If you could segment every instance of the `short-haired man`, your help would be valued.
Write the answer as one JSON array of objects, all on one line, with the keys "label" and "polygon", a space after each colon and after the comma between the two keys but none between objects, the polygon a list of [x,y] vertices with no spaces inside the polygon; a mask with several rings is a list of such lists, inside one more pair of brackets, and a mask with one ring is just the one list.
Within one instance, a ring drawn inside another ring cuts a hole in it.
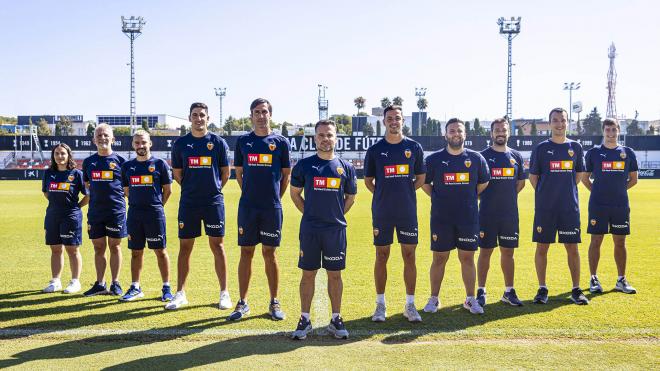
[{"label": "short-haired man", "polygon": [[514,250],[519,246],[519,220],[517,200],[519,192],[524,188],[526,177],[522,155],[517,151],[507,146],[510,130],[509,122],[504,118],[500,118],[493,121],[491,125],[491,146],[479,153],[486,159],[490,172],[490,180],[488,186],[480,195],[479,214],[479,221],[480,225],[479,240],[480,251],[477,264],[477,275],[478,279],[477,300],[483,308],[486,304],[486,292],[485,287],[492,253],[495,247],[500,246],[501,263],[505,284],[505,291],[500,301],[516,306],[524,305],[519,299],[514,288]]},{"label": "short-haired man", "polygon": [[308,333],[312,331],[312,325],[310,319],[310,309],[314,293],[316,273],[322,267],[327,271],[328,281],[328,292],[332,309],[332,318],[327,330],[337,338],[348,338],[348,334],[340,314],[343,286],[341,272],[346,266],[346,220],[344,216],[352,207],[357,189],[357,180],[354,167],[349,163],[335,156],[334,149],[336,141],[336,124],[329,120],[321,120],[316,124],[315,133],[316,154],[299,161],[292,170],[290,194],[295,206],[303,213],[300,228],[300,252],[298,266],[302,271],[300,286],[301,308],[301,316],[296,329],[291,336],[295,339],[305,339]]},{"label": "short-haired man", "polygon": [[238,275],[240,299],[229,317],[230,320],[239,320],[250,313],[250,308],[246,300],[252,271],[252,260],[256,245],[261,242],[266,274],[270,293],[269,313],[272,320],[281,320],[285,317],[278,300],[279,267],[275,251],[280,244],[283,217],[281,199],[288,185],[290,173],[290,144],[286,138],[272,132],[270,125],[272,106],[268,100],[259,97],[250,104],[250,117],[253,127],[253,131],[238,138],[234,153],[234,165],[237,181],[242,191],[238,209],[238,245],[242,248],[238,269]]},{"label": "short-haired man", "polygon": [[426,160],[426,177],[423,189],[431,198],[431,247],[433,258],[430,270],[431,297],[424,308],[425,312],[436,312],[440,304],[439,293],[446,266],[451,250],[458,248],[458,253],[463,281],[466,292],[466,299],[463,306],[473,314],[483,314],[483,309],[475,297],[476,271],[474,261],[474,254],[478,247],[479,222],[478,217],[478,196],[487,186],[490,178],[486,161],[478,152],[464,148],[466,135],[464,122],[454,117],[448,121],[445,128],[447,147],[428,156]]},{"label": "short-haired man", "polygon": [[567,112],[561,108],[554,108],[549,115],[552,137],[534,147],[530,159],[529,180],[535,191],[535,209],[533,233],[533,242],[537,243],[535,262],[539,287],[533,303],[546,304],[548,299],[548,290],[546,283],[547,253],[557,234],[559,235],[558,242],[564,244],[567,254],[572,283],[571,300],[578,305],[588,304],[588,300],[580,288],[580,261],[578,247],[581,240],[580,217],[577,186],[584,173],[583,150],[581,144],[566,137],[567,124]]},{"label": "short-haired man", "polygon": [[150,151],[152,144],[149,132],[140,129],[135,132],[132,138],[132,146],[138,156],[122,164],[122,183],[129,206],[127,221],[128,237],[128,247],[131,251],[131,266],[132,284],[120,301],[131,301],[145,296],[140,285],[140,276],[143,264],[143,252],[146,245],[153,250],[156,256],[163,284],[162,289],[161,301],[170,301],[172,297],[169,281],[169,258],[166,248],[166,223],[164,207],[171,194],[171,187],[172,179],[170,167],[164,160],[152,156]]},{"label": "short-haired man", "polygon": [[229,309],[232,305],[227,288],[227,262],[224,248],[225,220],[224,200],[222,190],[230,175],[227,143],[219,136],[208,131],[209,118],[207,105],[203,103],[193,103],[190,108],[189,119],[191,123],[191,131],[174,142],[172,152],[173,177],[181,186],[181,195],[178,216],[180,247],[177,264],[177,291],[172,300],[166,304],[165,309],[176,309],[188,303],[185,291],[185,287],[190,268],[190,259],[195,239],[201,235],[201,227],[202,221],[214,259],[214,265],[220,288],[219,309]]},{"label": "short-haired man", "polygon": [[415,253],[418,241],[418,231],[416,197],[416,190],[424,184],[425,174],[423,150],[419,143],[404,136],[402,131],[403,121],[402,107],[398,106],[389,106],[384,109],[385,136],[367,150],[365,158],[365,184],[368,190],[373,193],[372,206],[372,216],[374,243],[376,250],[374,273],[376,292],[376,309],[372,317],[373,322],[384,322],[386,318],[385,291],[387,279],[387,263],[395,229],[397,233],[397,239],[400,244],[404,265],[404,278],[406,293],[406,302],[403,314],[410,322],[420,322],[421,318],[415,306],[414,300],[416,281]]},{"label": "short-haired man", "polygon": [[[608,118],[603,121],[602,127],[604,138],[603,144],[594,147],[586,152],[585,158],[586,166],[586,173],[582,179],[583,184],[591,191],[589,202],[589,221],[587,233],[591,234],[591,242],[589,248],[589,264],[591,276],[589,292],[600,294],[603,290],[597,275],[597,271],[600,255],[600,248],[605,234],[611,233],[614,245],[614,256],[618,273],[618,277],[614,289],[629,294],[633,294],[637,291],[627,282],[625,274],[627,253],[626,248],[626,235],[630,234],[630,211],[627,190],[631,188],[637,183],[638,175],[638,166],[635,153],[631,148],[619,145],[617,141],[620,133],[620,126],[616,119]],[[593,175],[593,181],[589,178]]]},{"label": "short-haired man", "polygon": [[[90,194],[90,200],[88,210],[88,233],[94,247],[96,275],[96,282],[82,295],[89,296],[108,293],[118,296],[122,295],[123,291],[119,282],[119,276],[122,259],[121,240],[127,235],[126,226],[126,209],[123,188],[121,182],[121,166],[126,161],[123,157],[113,152],[112,145],[115,140],[111,126],[101,123],[95,128],[93,140],[97,148],[97,152],[84,160],[82,167],[84,180]],[[108,292],[104,278],[107,262],[105,253],[108,248],[110,252],[110,262],[111,284]]]}]

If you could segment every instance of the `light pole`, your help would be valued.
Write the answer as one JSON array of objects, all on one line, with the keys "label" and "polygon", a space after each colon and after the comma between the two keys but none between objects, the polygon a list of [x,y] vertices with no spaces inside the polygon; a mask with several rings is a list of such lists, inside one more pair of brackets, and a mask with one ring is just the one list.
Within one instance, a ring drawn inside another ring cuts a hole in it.
[{"label": "light pole", "polygon": [[319,120],[324,120],[328,119],[328,100],[326,97],[326,91],[328,87],[322,84],[318,84],[318,106]]},{"label": "light pole", "polygon": [[130,39],[130,121],[131,133],[135,133],[136,125],[135,78],[134,57],[134,40],[141,35],[142,29],[146,22],[144,21],[143,17],[138,17],[132,16],[129,18],[122,16],[122,32]]},{"label": "light pole", "polygon": [[222,87],[224,88],[214,88],[215,94],[215,95],[219,97],[219,128],[223,128],[223,114],[222,105],[223,99],[226,95],[226,88]]},{"label": "light pole", "polygon": [[[417,132],[413,131],[413,135],[419,135],[421,134],[422,122],[422,113],[423,109],[418,105],[418,123]],[[418,103],[421,99],[424,99],[427,90],[428,89],[423,87],[417,88],[416,86],[415,91],[415,95],[417,98]]]},{"label": "light pole", "polygon": [[510,21],[501,16],[496,23],[500,26],[499,33],[505,36],[508,42],[508,53],[507,76],[507,91],[506,114],[508,120],[513,120],[512,113],[512,40],[520,33],[521,21],[521,17],[511,17]]},{"label": "light pole", "polygon": [[580,89],[580,82],[569,82],[571,83],[566,82],[565,81],[563,90],[568,90],[569,92],[569,129],[572,122],[572,110],[573,112],[572,105],[572,91]]}]

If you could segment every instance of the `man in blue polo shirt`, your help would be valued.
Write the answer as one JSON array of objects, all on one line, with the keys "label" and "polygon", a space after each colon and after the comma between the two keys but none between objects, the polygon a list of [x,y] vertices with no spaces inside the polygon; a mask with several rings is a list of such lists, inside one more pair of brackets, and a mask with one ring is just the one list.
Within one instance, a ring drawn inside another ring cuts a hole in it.
[{"label": "man in blue polo shirt", "polygon": [[505,292],[500,300],[514,306],[522,306],[513,286],[514,280],[514,249],[518,247],[519,241],[519,221],[517,201],[518,193],[524,188],[526,176],[523,165],[523,158],[519,152],[506,146],[510,134],[508,121],[504,118],[493,120],[491,127],[491,135],[492,145],[480,153],[486,159],[490,173],[490,181],[487,188],[480,195],[479,213],[480,235],[479,241],[480,249],[477,266],[478,285],[477,294],[477,300],[483,308],[486,304],[486,292],[485,287],[492,253],[495,247],[500,246],[501,263],[505,284]]},{"label": "man in blue polo shirt", "polygon": [[[586,173],[582,180],[583,184],[591,191],[589,202],[589,222],[587,231],[591,236],[591,242],[589,248],[589,263],[591,276],[590,285],[590,292],[595,293],[604,292],[596,273],[600,256],[600,248],[604,238],[604,234],[611,233],[614,245],[614,256],[618,273],[618,278],[615,286],[615,290],[630,294],[636,293],[636,289],[628,283],[625,276],[627,255],[626,246],[626,235],[630,234],[630,211],[627,190],[631,188],[637,183],[638,173],[638,166],[635,153],[631,148],[619,145],[617,141],[620,133],[619,123],[616,119],[608,118],[603,121],[602,127],[604,138],[603,144],[590,149],[585,155]],[[593,181],[589,178],[593,175]]]},{"label": "man in blue polo shirt", "polygon": [[282,211],[281,198],[288,185],[290,173],[290,144],[286,138],[272,132],[270,125],[272,106],[268,100],[259,97],[251,103],[250,110],[253,131],[238,138],[234,153],[234,164],[237,181],[242,191],[238,211],[238,244],[241,248],[241,255],[238,267],[238,274],[240,298],[234,311],[229,316],[229,320],[239,320],[250,313],[250,308],[247,302],[247,296],[252,270],[252,260],[256,245],[261,242],[266,274],[270,293],[269,313],[272,320],[282,320],[285,316],[278,299],[279,269],[275,251],[281,240],[282,220]]},{"label": "man in blue polo shirt", "polygon": [[83,176],[86,186],[89,190],[90,198],[88,210],[88,234],[93,243],[95,255],[96,281],[83,295],[90,296],[108,293],[104,278],[107,262],[105,255],[106,249],[110,250],[110,260],[111,282],[109,293],[113,295],[122,296],[123,291],[119,282],[119,274],[122,260],[121,239],[127,236],[126,225],[126,211],[123,188],[121,182],[121,166],[126,160],[113,152],[112,145],[115,141],[111,126],[101,123],[96,128],[94,132],[94,141],[98,152],[85,159],[82,166]]},{"label": "man in blue polo shirt", "polygon": [[404,136],[402,131],[403,121],[402,107],[398,106],[388,106],[384,111],[384,121],[386,129],[385,137],[370,147],[365,155],[365,185],[374,195],[372,201],[372,217],[374,241],[376,256],[374,272],[376,291],[376,309],[372,317],[373,322],[384,322],[386,318],[385,291],[387,276],[387,263],[395,229],[397,233],[397,239],[401,246],[401,252],[404,263],[404,279],[406,290],[406,303],[403,314],[411,322],[420,322],[421,318],[415,306],[414,300],[416,277],[415,253],[418,241],[418,231],[416,197],[416,190],[424,184],[425,174],[423,150],[420,144],[413,140]]},{"label": "man in blue polo shirt", "polygon": [[329,120],[321,120],[316,125],[315,141],[317,154],[301,160],[296,164],[292,172],[290,194],[296,207],[303,213],[300,226],[300,252],[298,266],[303,271],[300,284],[301,316],[296,329],[291,336],[295,339],[304,339],[312,329],[310,318],[310,310],[315,288],[315,279],[318,269],[322,267],[326,270],[328,278],[328,293],[332,308],[332,318],[327,330],[337,338],[349,338],[340,313],[343,285],[341,273],[346,263],[346,220],[344,216],[352,207],[357,189],[357,181],[355,170],[351,164],[335,156],[334,149],[336,141],[336,124]]},{"label": "man in blue polo shirt", "polygon": [[209,245],[214,257],[214,265],[220,288],[219,309],[229,309],[232,305],[227,288],[227,262],[224,248],[225,220],[224,200],[222,190],[230,175],[227,143],[219,136],[208,131],[208,108],[206,104],[198,102],[191,104],[189,118],[191,125],[191,131],[174,142],[172,152],[172,165],[173,177],[181,186],[181,195],[178,216],[180,247],[177,264],[177,291],[172,301],[165,305],[165,309],[176,309],[188,303],[185,291],[185,287],[190,268],[190,258],[196,238],[200,236],[202,222],[209,241]]},{"label": "man in blue polo shirt", "polygon": [[547,253],[557,234],[559,235],[558,242],[563,243],[566,249],[572,282],[571,300],[578,305],[588,304],[588,300],[579,287],[580,261],[578,247],[581,240],[580,218],[577,186],[584,173],[583,147],[578,142],[568,139],[566,135],[567,124],[567,112],[561,108],[555,108],[548,114],[552,133],[551,138],[540,143],[533,149],[530,160],[529,179],[532,186],[535,190],[535,211],[533,233],[533,242],[537,243],[535,262],[539,287],[533,303],[546,304],[548,299],[548,290],[546,283]]},{"label": "man in blue polo shirt", "polygon": [[458,255],[461,266],[462,276],[467,296],[463,306],[473,314],[483,314],[483,309],[475,297],[476,271],[474,261],[474,253],[478,247],[479,222],[478,217],[478,196],[487,186],[490,178],[486,161],[478,152],[464,148],[466,135],[464,122],[456,118],[451,118],[445,126],[447,147],[428,156],[426,160],[426,177],[423,189],[431,198],[431,249],[433,253],[433,259],[430,270],[431,296],[424,308],[425,312],[436,312],[440,304],[439,293],[446,266],[451,250],[458,248]]},{"label": "man in blue polo shirt", "polygon": [[166,226],[164,206],[171,194],[171,187],[172,179],[169,166],[164,160],[152,156],[150,151],[152,144],[149,133],[144,130],[137,130],[133,136],[132,146],[136,153],[137,157],[124,163],[122,167],[122,183],[124,191],[128,198],[129,207],[127,220],[128,238],[128,246],[131,251],[131,266],[132,284],[120,301],[131,301],[144,296],[140,283],[140,275],[143,264],[143,255],[145,244],[155,252],[163,284],[162,290],[161,301],[170,301],[172,297],[169,281],[169,258],[166,248]]}]

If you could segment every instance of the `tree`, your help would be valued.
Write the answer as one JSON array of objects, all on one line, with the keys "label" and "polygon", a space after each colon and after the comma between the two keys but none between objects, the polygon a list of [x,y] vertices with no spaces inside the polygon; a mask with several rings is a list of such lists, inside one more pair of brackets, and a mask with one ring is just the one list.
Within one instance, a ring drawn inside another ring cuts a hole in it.
[{"label": "tree", "polygon": [[357,108],[358,116],[360,115],[360,110],[364,108],[366,103],[366,99],[364,97],[360,96],[354,99],[354,104]]},{"label": "tree", "polygon": [[179,135],[182,136],[183,136],[187,134],[187,130],[185,125],[182,124],[179,129]]},{"label": "tree", "polygon": [[148,120],[145,118],[144,118],[141,125],[142,129],[147,132],[151,131],[149,129]]},{"label": "tree", "polygon": [[67,116],[60,116],[60,121],[57,122],[55,128],[55,135],[60,136],[67,136],[72,134],[73,129],[71,121],[69,117]]},{"label": "tree", "polygon": [[399,97],[401,96],[397,96],[392,99],[392,103],[393,105],[402,106],[403,104],[403,98]]},{"label": "tree", "polygon": [[382,135],[381,132],[381,121],[379,120],[377,120],[376,127],[376,135],[380,137]]},{"label": "tree", "polygon": [[517,132],[516,136],[524,136],[524,134],[523,127],[521,126],[517,126],[516,130]]},{"label": "tree", "polygon": [[473,131],[471,127],[471,122],[467,121],[465,123],[466,135],[468,136],[473,134]]},{"label": "tree", "polygon": [[530,135],[535,136],[538,134],[537,125],[535,119],[531,124]]},{"label": "tree", "polygon": [[334,121],[338,126],[341,125],[351,125],[353,119],[349,116],[344,114],[335,114],[331,116],[330,115],[330,120]]},{"label": "tree", "polygon": [[473,134],[476,135],[485,135],[487,134],[486,129],[481,126],[478,118],[475,118],[474,121],[474,127]]},{"label": "tree", "polygon": [[115,137],[122,136],[130,136],[132,135],[131,131],[131,127],[127,127],[129,126],[125,127],[114,127],[113,129],[113,133]]},{"label": "tree", "polygon": [[52,133],[49,126],[48,127],[48,123],[43,117],[39,119],[37,126],[37,132],[39,136],[50,136]]},{"label": "tree", "polygon": [[384,109],[391,105],[393,105],[388,97],[385,97],[381,99],[380,103],[382,108]]},{"label": "tree", "polygon": [[637,119],[633,119],[630,124],[628,124],[626,131],[627,136],[628,135],[644,135],[643,130],[639,125],[639,123]]},{"label": "tree", "polygon": [[649,128],[647,132],[648,135],[655,135],[656,130],[655,126],[651,125],[649,125]]},{"label": "tree", "polygon": [[288,124],[285,120],[285,122],[283,122],[281,131],[281,135],[287,137],[285,136],[289,136],[288,130],[287,128]]},{"label": "tree", "polygon": [[428,106],[428,101],[426,98],[422,97],[420,97],[417,101],[417,106],[420,111],[424,111]]},{"label": "tree", "polygon": [[368,122],[363,126],[363,130],[364,136],[373,136],[374,132],[373,126],[369,123]]},{"label": "tree", "polygon": [[410,136],[410,127],[406,126],[403,126],[402,133],[403,131],[403,135],[408,136]]},{"label": "tree", "polygon": [[229,117],[226,119],[225,124],[223,127],[227,135],[231,136],[232,134],[232,125],[234,120],[232,116],[230,114]]},{"label": "tree", "polygon": [[218,131],[218,127],[214,124],[216,123],[212,123],[208,125],[208,129],[210,132],[217,133]]},{"label": "tree", "polygon": [[93,137],[94,135],[95,127],[92,123],[88,123],[86,131],[87,136]]},{"label": "tree", "polygon": [[593,109],[587,116],[583,121],[583,129],[585,135],[602,135],[602,120],[595,106]]},{"label": "tree", "polygon": [[576,124],[576,129],[577,135],[581,135],[584,134],[584,131],[581,124],[580,120],[578,120]]}]

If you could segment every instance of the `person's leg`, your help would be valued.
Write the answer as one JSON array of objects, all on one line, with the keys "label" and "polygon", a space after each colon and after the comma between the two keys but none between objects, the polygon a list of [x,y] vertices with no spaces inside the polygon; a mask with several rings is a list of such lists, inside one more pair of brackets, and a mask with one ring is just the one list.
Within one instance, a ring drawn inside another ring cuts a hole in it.
[{"label": "person's leg", "polygon": [[613,234],[614,252],[614,257],[617,268],[618,276],[623,277],[626,273],[627,254],[626,245],[626,235],[617,235]]},{"label": "person's leg", "polygon": [[270,295],[272,300],[278,298],[279,278],[279,267],[276,252],[276,246],[262,245],[262,255],[264,259],[265,271],[267,277]]},{"label": "person's leg", "polygon": [[170,273],[169,269],[170,263],[169,255],[166,248],[160,249],[153,249],[157,259],[158,267],[160,272],[161,278],[163,283],[169,282],[170,276],[169,278]]},{"label": "person's leg", "polygon": [[214,256],[214,264],[216,273],[220,287],[220,291],[227,291],[227,259],[224,247],[224,237],[215,237],[209,236],[209,245]]},{"label": "person's leg", "polygon": [[494,248],[479,248],[479,254],[477,264],[478,287],[485,287],[490,266],[490,261]]},{"label": "person's leg", "polygon": [[301,304],[301,313],[310,313],[312,300],[314,295],[315,283],[315,277],[318,271],[319,270],[303,270],[302,273],[299,289]]},{"label": "person's leg", "polygon": [[241,300],[246,300],[252,273],[252,261],[255,249],[255,246],[241,246],[240,249],[241,252],[238,267],[239,294]]},{"label": "person's leg", "polygon": [[514,254],[515,248],[500,247],[500,251],[501,257],[500,261],[506,287],[514,287],[514,277],[515,267]]},{"label": "person's leg", "polygon": [[132,282],[140,282],[140,276],[143,265],[143,255],[144,249],[136,249],[131,251],[131,276]]},{"label": "person's leg", "polygon": [[327,274],[328,279],[327,288],[329,297],[331,303],[332,313],[341,313],[341,304],[343,289],[343,283],[341,275],[341,271],[329,271],[328,269]]},{"label": "person's leg", "polygon": [[79,250],[79,246],[66,246],[66,251],[69,258],[71,273],[73,279],[79,280],[82,268],[82,257]]},{"label": "person's leg", "polygon": [[474,262],[474,251],[471,251],[458,249],[458,255],[461,266],[462,277],[464,284],[467,296],[471,297],[475,296],[475,292],[476,270]]},{"label": "person's leg", "polygon": [[110,253],[110,266],[112,282],[118,282],[122,260],[121,242],[121,238],[116,238],[108,237],[108,245]]},{"label": "person's leg", "polygon": [[564,243],[567,253],[567,259],[570,272],[573,288],[579,287],[580,281],[580,259],[578,247],[578,243]]},{"label": "person's leg", "polygon": [[[588,251],[588,256],[590,273],[593,277],[593,275],[597,275],[597,271],[600,257],[600,251],[604,237],[604,234],[592,234],[590,243]],[[616,256],[616,249],[615,254]]]},{"label": "person's leg", "polygon": [[378,295],[384,295],[386,287],[387,277],[387,263],[389,258],[390,252],[390,244],[385,246],[375,246],[375,250],[376,254],[374,266],[374,277],[376,293]]},{"label": "person's leg", "polygon": [[177,261],[177,291],[184,291],[187,279],[190,269],[190,260],[195,241],[195,238],[189,238],[187,239],[180,239],[180,248]]},{"label": "person's leg", "polygon": [[416,287],[416,277],[417,273],[416,268],[416,244],[401,244],[401,250],[404,266],[404,281],[407,295],[415,295]]},{"label": "person's leg", "polygon": [[63,268],[64,262],[63,249],[63,245],[59,244],[50,246],[51,250],[51,267],[52,279],[61,280],[61,275]]},{"label": "person's leg", "polygon": [[535,255],[535,264],[538,282],[540,286],[546,286],[546,279],[547,259],[547,255],[549,248],[550,244],[546,243],[537,243]]},{"label": "person's leg", "polygon": [[441,252],[433,251],[433,258],[432,263],[430,269],[430,278],[431,296],[438,297],[440,290],[445,271],[446,264],[449,258],[450,251],[443,251]]},{"label": "person's leg", "polygon": [[104,283],[104,276],[107,264],[107,260],[105,254],[107,247],[107,241],[105,236],[91,240],[94,248],[94,258],[96,274],[96,281],[100,283]]}]

